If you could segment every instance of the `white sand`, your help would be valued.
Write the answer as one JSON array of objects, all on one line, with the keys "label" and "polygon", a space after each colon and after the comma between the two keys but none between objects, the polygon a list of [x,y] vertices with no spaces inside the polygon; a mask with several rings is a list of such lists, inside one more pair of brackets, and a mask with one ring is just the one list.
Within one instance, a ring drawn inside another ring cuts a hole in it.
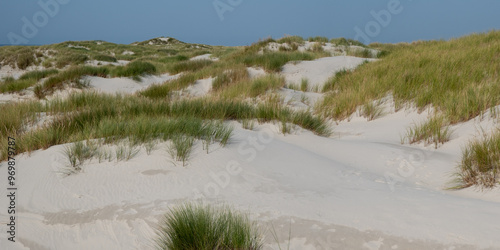
[{"label": "white sand", "polygon": [[207,95],[211,90],[212,89],[212,85],[214,78],[207,78],[209,79],[205,79],[197,80],[196,82],[185,89],[182,91],[187,93],[187,96],[194,97],[199,97]]},{"label": "white sand", "polygon": [[90,60],[86,62],[85,63],[85,64],[93,66],[108,65],[123,66],[127,65],[130,61],[123,60],[119,60],[116,62],[110,62],[94,60]]},{"label": "white sand", "polygon": [[[461,147],[470,139],[479,136],[479,131],[490,131],[498,124],[493,120],[486,117],[454,126],[452,140],[437,149],[422,145],[401,145],[401,136],[411,124],[425,120],[428,112],[418,113],[412,109],[394,112],[392,98],[385,98],[386,115],[371,122],[355,114],[351,119],[334,126],[334,134],[329,138],[320,137],[296,127],[291,135],[281,135],[278,124],[257,125],[254,131],[244,130],[238,122],[230,122],[235,128],[233,139],[225,149],[213,144],[208,155],[202,148],[201,142],[197,142],[187,166],[174,162],[166,151],[167,142],[159,144],[158,149],[148,156],[142,148],[139,155],[127,162],[99,162],[95,160],[83,166],[83,172],[66,177],[61,174],[68,163],[63,153],[64,145],[17,156],[18,171],[16,175],[18,190],[16,203],[17,231],[16,243],[7,242],[5,226],[8,222],[6,198],[0,199],[0,224],[3,232],[0,236],[0,249],[151,249],[155,236],[154,231],[163,214],[172,206],[197,199],[216,204],[227,203],[249,213],[261,226],[267,237],[265,249],[279,249],[269,231],[271,223],[276,229],[282,250],[288,247],[288,232],[291,225],[290,249],[457,249],[500,248],[500,188],[481,193],[473,188],[457,191],[445,191],[461,155]],[[308,78],[311,84],[321,84],[339,68],[354,67],[364,59],[345,57],[332,57],[285,66],[284,77]],[[176,77],[168,75],[144,77],[142,83],[126,78],[88,77],[93,87],[107,93],[132,93],[156,82],[160,83]],[[298,109],[310,109],[322,94],[282,89],[281,93],[288,104]],[[192,96],[206,95],[210,90],[213,78],[198,81],[183,91]],[[252,76],[263,74],[260,69],[248,69]],[[6,165],[4,161],[0,166],[1,176],[5,177]],[[7,187],[7,178],[0,178],[0,186]],[[7,190],[3,187],[0,195],[5,198]],[[302,102],[302,94],[308,101]]]},{"label": "white sand", "polygon": [[337,72],[343,69],[347,69],[348,70],[353,69],[365,61],[372,61],[376,59],[369,59],[347,56],[337,56],[333,57],[326,57],[311,61],[292,62],[285,65],[282,70],[281,74],[285,77],[287,84],[296,84],[300,85],[302,79],[308,79],[309,83],[309,87],[319,86],[321,88],[327,80]]},{"label": "white sand", "polygon": [[2,79],[6,77],[12,77],[16,79],[17,79],[22,75],[27,72],[37,70],[41,70],[45,69],[44,67],[40,66],[29,66],[27,69],[23,70],[17,68],[14,68],[9,65],[0,65],[0,79]]},{"label": "white sand", "polygon": [[256,78],[263,76],[265,76],[267,74],[264,69],[260,68],[252,67],[248,67],[247,70],[248,74],[251,79]]},{"label": "white sand", "polygon": [[167,73],[158,76],[154,75],[150,75],[143,77],[141,77],[141,81],[136,81],[130,78],[123,78],[125,77],[117,78],[112,78],[92,77],[88,76],[84,78],[90,81],[91,87],[96,89],[105,93],[133,93],[144,89],[153,84],[159,84],[176,78],[180,75],[171,75]]},{"label": "white sand", "polygon": [[[329,52],[333,56],[346,55],[347,50],[353,51],[362,50],[369,50],[373,56],[377,56],[378,52],[377,50],[353,45],[347,46],[341,45],[337,46],[336,44],[328,43],[323,43],[321,46],[325,52]],[[288,49],[291,49],[291,46],[287,43],[282,44],[274,42],[269,42],[265,48],[259,51],[260,54],[264,53],[264,50],[275,52],[280,50],[281,47]],[[318,42],[313,42],[305,41],[304,44],[298,46],[297,50],[301,52],[311,51]]]},{"label": "white sand", "polygon": [[204,54],[202,55],[201,55],[190,58],[190,60],[207,60],[218,61],[219,59],[220,58],[212,57],[212,54]]},{"label": "white sand", "polygon": [[312,110],[317,101],[321,100],[323,97],[323,93],[307,92],[298,91],[290,89],[283,88],[279,90],[279,94],[283,97],[283,102],[287,104],[288,106],[298,110],[303,109],[310,109]]},{"label": "white sand", "polygon": [[[127,162],[93,162],[84,166],[84,172],[67,177],[59,174],[67,163],[62,153],[63,145],[17,157],[18,206],[18,243],[8,245],[13,249],[32,247],[39,249],[144,249],[150,246],[156,224],[170,206],[204,196],[207,201],[232,204],[240,209],[250,211],[252,216],[266,228],[272,223],[276,225],[283,245],[288,238],[288,226],[292,220],[292,249],[325,249],[324,244],[335,244],[344,249],[388,249],[396,245],[406,250],[421,245],[419,249],[473,249],[479,247],[499,247],[498,228],[500,224],[500,197],[498,189],[484,195],[473,190],[443,191],[459,157],[461,143],[471,138],[474,126],[491,124],[491,121],[464,123],[457,129],[453,140],[436,150],[431,147],[401,145],[399,136],[412,122],[424,120],[427,114],[403,110],[370,122],[356,116],[349,123],[345,122],[335,128],[335,135],[330,138],[318,137],[307,131],[298,130],[292,135],[282,136],[277,125],[258,125],[256,131],[244,130],[234,121],[235,133],[230,144],[225,149],[213,144],[209,154],[204,153],[198,141],[187,167],[175,166],[162,143],[150,157],[143,151],[135,158]],[[387,177],[392,175],[398,178],[396,185],[389,185]],[[0,211],[2,225],[7,219],[5,209]],[[235,165],[239,173],[228,172],[227,167]],[[268,234],[268,248],[276,244]],[[6,186],[6,178],[0,178],[0,186]],[[7,207],[6,200],[2,199],[1,207]],[[1,245],[5,244],[5,238],[1,238]]]}]

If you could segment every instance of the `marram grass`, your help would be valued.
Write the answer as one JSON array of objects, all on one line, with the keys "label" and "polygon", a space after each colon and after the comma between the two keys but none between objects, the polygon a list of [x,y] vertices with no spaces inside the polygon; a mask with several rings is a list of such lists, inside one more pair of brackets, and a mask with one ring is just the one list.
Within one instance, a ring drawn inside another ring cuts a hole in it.
[{"label": "marram grass", "polygon": [[183,250],[187,249],[208,250],[242,249],[247,250],[258,250],[263,248],[262,237],[257,226],[249,220],[247,215],[236,211],[228,206],[217,206],[187,203],[179,206],[172,209],[166,214],[157,231],[156,249]]}]

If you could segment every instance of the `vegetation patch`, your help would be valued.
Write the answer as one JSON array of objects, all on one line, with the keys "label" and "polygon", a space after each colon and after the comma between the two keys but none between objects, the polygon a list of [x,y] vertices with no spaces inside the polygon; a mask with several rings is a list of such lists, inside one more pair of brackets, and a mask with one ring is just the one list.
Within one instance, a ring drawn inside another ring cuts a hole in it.
[{"label": "vegetation patch", "polygon": [[76,66],[69,69],[47,79],[42,85],[38,85],[35,89],[35,95],[39,98],[43,98],[47,95],[52,93],[54,90],[63,88],[65,84],[79,81],[81,77],[86,76],[93,76],[106,77],[109,73],[108,68],[103,67],[81,66]]},{"label": "vegetation patch", "polygon": [[115,57],[107,55],[102,54],[98,54],[93,56],[93,59],[98,61],[113,62],[117,62],[117,59]]},{"label": "vegetation patch", "polygon": [[406,103],[413,103],[421,109],[431,105],[444,115],[451,124],[466,121],[477,116],[489,108],[500,104],[500,86],[498,82],[500,59],[497,55],[500,44],[500,32],[493,31],[488,33],[476,34],[448,41],[437,41],[419,42],[406,46],[397,46],[382,60],[366,64],[351,73],[339,77],[326,88],[328,92],[322,102],[317,105],[316,112],[328,117],[341,120],[346,118],[356,111],[357,107],[367,102],[380,99],[388,94],[392,94],[398,107]]},{"label": "vegetation patch", "polygon": [[405,138],[410,144],[421,142],[423,141],[426,144],[434,144],[436,149],[439,144],[443,144],[449,140],[452,132],[447,125],[449,124],[443,116],[434,116],[424,123],[416,124],[408,129]]},{"label": "vegetation patch", "polygon": [[317,56],[311,53],[297,52],[274,52],[270,53],[258,54],[253,55],[249,55],[242,59],[243,63],[248,66],[256,66],[261,67],[269,71],[275,72],[279,72],[284,65],[289,62],[292,61],[313,60],[317,58]]},{"label": "vegetation patch", "polygon": [[69,65],[79,65],[85,63],[89,58],[86,54],[74,53],[69,53],[67,54],[61,55],[57,57],[56,64],[55,64],[57,68],[62,68]]},{"label": "vegetation patch", "polygon": [[226,206],[222,207],[216,207],[208,205],[192,204],[188,203],[172,209],[167,213],[158,230],[156,244],[157,249],[169,249],[173,250],[194,249],[206,250],[219,249],[248,249],[255,250],[262,249],[262,237],[257,226],[249,220],[247,215],[238,212]]},{"label": "vegetation patch", "polygon": [[214,62],[211,60],[190,60],[188,61],[183,61],[173,64],[170,69],[169,72],[173,74],[177,74],[181,72],[187,72],[185,71],[191,72],[199,70],[212,64]]},{"label": "vegetation patch", "polygon": [[134,77],[149,74],[155,74],[157,71],[156,67],[152,64],[148,62],[140,61],[134,61],[124,66],[119,66],[112,70],[111,74],[114,76],[121,77]]},{"label": "vegetation patch", "polygon": [[273,74],[268,75],[251,80],[248,80],[240,82],[227,87],[219,93],[220,96],[226,99],[254,97],[265,94],[268,90],[276,90],[285,86],[285,81],[283,77]]},{"label": "vegetation patch", "polygon": [[500,132],[496,131],[490,136],[486,136],[482,139],[470,141],[462,151],[462,159],[458,167],[458,171],[456,174],[455,186],[451,187],[457,189],[466,188],[472,186],[476,186],[482,189],[490,189],[500,184]]}]

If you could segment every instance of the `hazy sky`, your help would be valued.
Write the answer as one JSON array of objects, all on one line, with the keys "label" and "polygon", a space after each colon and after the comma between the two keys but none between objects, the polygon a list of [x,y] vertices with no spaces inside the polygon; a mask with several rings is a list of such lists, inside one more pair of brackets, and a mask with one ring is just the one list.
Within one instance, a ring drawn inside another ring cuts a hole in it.
[{"label": "hazy sky", "polygon": [[500,1],[496,0],[469,1],[461,0],[342,0],[202,0],[118,0],[35,0],[31,1],[15,0],[0,0],[0,44],[22,43],[35,44],[43,44],[61,42],[69,40],[105,40],[111,42],[127,44],[136,41],[141,41],[160,36],[169,36],[188,42],[216,45],[246,45],[269,36],[279,38],[286,34],[299,35],[304,37],[315,36],[358,38],[361,42],[393,42],[435,39],[446,39],[476,32],[481,32],[500,28]]}]

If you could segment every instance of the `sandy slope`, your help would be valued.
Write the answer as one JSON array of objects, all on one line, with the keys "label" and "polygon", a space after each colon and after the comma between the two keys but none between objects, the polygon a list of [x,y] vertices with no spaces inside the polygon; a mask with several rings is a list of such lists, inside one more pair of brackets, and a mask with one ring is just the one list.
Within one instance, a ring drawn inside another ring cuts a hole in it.
[{"label": "sandy slope", "polygon": [[[99,162],[95,160],[85,165],[83,172],[69,176],[61,175],[68,163],[63,154],[64,145],[57,146],[18,156],[17,243],[6,242],[6,233],[0,234],[0,249],[151,249],[157,224],[169,208],[186,201],[199,200],[216,204],[227,203],[247,212],[260,224],[266,237],[266,249],[279,249],[269,230],[273,225],[277,232],[281,248],[300,249],[477,249],[481,248],[500,249],[500,189],[482,192],[472,189],[457,191],[444,191],[460,157],[461,147],[482,130],[489,131],[496,125],[496,121],[487,117],[454,126],[452,140],[435,150],[432,146],[400,144],[401,136],[409,125],[426,119],[428,112],[418,113],[411,109],[395,112],[390,98],[385,98],[386,113],[383,117],[370,122],[356,114],[352,119],[333,126],[335,131],[328,139],[297,128],[291,135],[280,135],[278,124],[259,124],[254,131],[244,130],[238,122],[230,122],[235,128],[234,135],[226,149],[213,144],[208,154],[202,150],[201,142],[197,142],[187,166],[174,162],[166,151],[167,143],[161,143],[151,155],[147,155],[144,149],[134,158],[127,162]],[[110,79],[90,77],[92,86],[105,92],[131,93],[155,82],[162,82],[176,76],[163,75],[159,77],[148,77],[139,83],[127,78]],[[298,108],[307,108],[320,98],[321,94],[282,89],[281,93],[289,105]],[[212,79],[203,79],[184,90],[191,96],[202,96],[209,92]],[[335,57],[315,61],[323,70],[327,70],[339,60]],[[8,219],[6,209],[0,209],[0,230],[4,232]],[[298,73],[305,77],[313,67],[304,62],[299,64]],[[0,175],[5,177],[6,163],[0,164]],[[260,69],[248,69],[254,75],[262,75]],[[0,178],[0,186],[7,187],[7,178]],[[317,76],[326,77],[332,72],[320,71]],[[0,207],[7,208],[6,199],[0,199]],[[302,95],[306,96],[308,101],[301,104]],[[4,198],[7,194],[5,187],[0,193]],[[351,65],[344,60],[344,66]]]},{"label": "sandy slope", "polygon": [[[324,244],[357,249],[391,249],[391,247],[420,246],[424,249],[443,249],[454,246],[458,249],[469,249],[479,247],[500,247],[500,240],[497,236],[500,223],[500,196],[470,197],[470,190],[454,192],[442,190],[459,156],[459,142],[471,135],[458,133],[449,146],[438,149],[401,145],[397,132],[402,132],[411,122],[425,118],[425,114],[401,111],[370,122],[358,117],[337,127],[335,136],[328,138],[318,137],[307,131],[296,130],[295,134],[284,136],[278,133],[278,127],[271,124],[259,125],[256,131],[243,130],[235,121],[235,135],[227,149],[214,145],[207,155],[198,142],[188,166],[174,165],[163,144],[149,157],[144,151],[128,162],[93,162],[85,166],[85,172],[66,177],[60,174],[66,163],[60,146],[18,157],[18,193],[19,239],[15,249],[39,246],[35,249],[145,249],[151,244],[156,224],[169,207],[184,201],[200,198],[210,202],[232,204],[241,209],[246,210],[267,229],[272,222],[279,232],[283,245],[288,238],[288,226],[292,227],[292,249],[325,249]],[[387,175],[398,177],[396,185],[388,183]],[[276,244],[268,233],[268,249]],[[2,224],[6,221],[5,210],[0,210]],[[1,178],[0,185],[6,187],[6,178]],[[463,126],[474,126],[473,121]],[[4,198],[0,207],[6,207]],[[4,162],[0,168],[5,169]]]},{"label": "sandy slope", "polygon": [[311,87],[319,86],[321,88],[326,81],[337,72],[343,69],[350,70],[356,68],[357,66],[365,61],[372,61],[376,59],[369,59],[347,56],[337,56],[333,57],[328,57],[322,58],[312,61],[304,61],[297,63],[288,63],[283,68],[282,73],[285,77],[287,84],[300,84],[302,79],[308,79],[310,88]]},{"label": "sandy slope", "polygon": [[141,77],[141,81],[136,81],[130,78],[123,78],[125,77],[117,78],[88,77],[86,79],[90,80],[90,86],[95,89],[96,89],[105,93],[133,93],[144,89],[153,84],[160,84],[166,81],[174,79],[180,75],[171,75],[167,73],[158,76],[154,75],[147,76]]},{"label": "sandy slope", "polygon": [[219,59],[220,58],[212,57],[212,54],[204,54],[202,55],[196,56],[192,58],[189,59],[192,60],[207,60],[218,61]]}]

